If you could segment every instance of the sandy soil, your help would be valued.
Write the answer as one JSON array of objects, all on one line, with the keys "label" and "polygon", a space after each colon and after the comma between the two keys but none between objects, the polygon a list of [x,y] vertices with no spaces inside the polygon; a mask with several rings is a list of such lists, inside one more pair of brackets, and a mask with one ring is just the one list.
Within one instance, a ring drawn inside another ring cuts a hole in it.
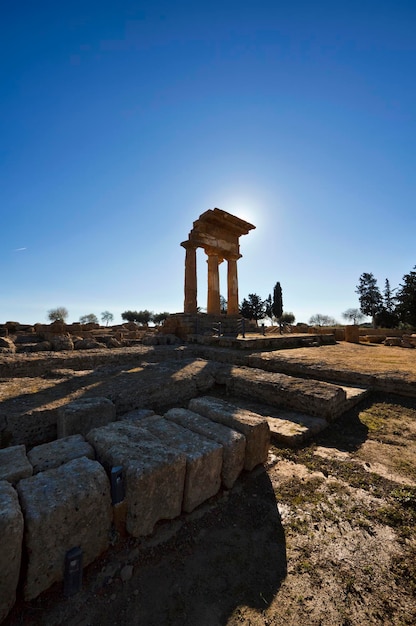
[{"label": "sandy soil", "polygon": [[[192,513],[170,523],[161,523],[151,537],[141,540],[114,536],[114,545],[103,557],[85,570],[82,590],[71,598],[64,598],[61,586],[56,585],[32,602],[18,604],[5,623],[9,626],[20,624],[85,626],[90,625],[193,626],[246,625],[340,626],[374,624],[409,625],[416,623],[416,399],[378,394],[346,414],[300,451],[272,445],[267,465],[241,477],[232,491],[222,493]],[[340,344],[317,349],[287,350],[283,356],[333,363],[335,359],[354,370],[380,367],[386,358],[386,370],[403,372],[416,380],[416,354],[413,350]]]}]

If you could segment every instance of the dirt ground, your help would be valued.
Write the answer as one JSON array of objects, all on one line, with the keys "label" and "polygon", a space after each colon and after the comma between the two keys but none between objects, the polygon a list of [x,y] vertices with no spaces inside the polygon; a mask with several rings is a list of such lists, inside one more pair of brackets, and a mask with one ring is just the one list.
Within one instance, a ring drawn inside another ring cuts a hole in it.
[{"label": "dirt ground", "polygon": [[[61,585],[56,585],[32,602],[18,604],[4,623],[8,626],[20,624],[84,626],[93,625],[184,626],[250,625],[339,626],[375,624],[412,625],[416,623],[416,399],[381,394],[366,399],[362,404],[345,414],[307,445],[297,450],[272,445],[267,466],[243,475],[230,492],[223,492],[193,512],[172,522],[159,524],[152,536],[142,540],[114,536],[114,545],[104,556],[85,570],[82,591],[70,598],[63,597]],[[339,344],[335,346],[282,351],[281,358],[310,360],[368,372],[402,372],[416,384],[416,351],[391,347]]]}]

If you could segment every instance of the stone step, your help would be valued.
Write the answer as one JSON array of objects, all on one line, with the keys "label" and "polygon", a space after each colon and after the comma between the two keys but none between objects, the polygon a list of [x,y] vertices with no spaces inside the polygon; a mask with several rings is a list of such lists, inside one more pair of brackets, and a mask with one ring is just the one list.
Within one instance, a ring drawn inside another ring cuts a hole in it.
[{"label": "stone step", "polygon": [[368,388],[360,387],[355,387],[343,384],[338,385],[345,391],[346,397],[346,410],[348,410],[360,402],[368,395],[370,391]]},{"label": "stone step", "polygon": [[234,406],[236,413],[243,410],[248,410],[262,418],[267,420],[270,430],[272,440],[290,447],[297,447],[327,427],[328,423],[325,419],[309,415],[305,413],[283,409],[277,407],[264,404],[239,398],[231,398],[227,401]]},{"label": "stone step", "polygon": [[280,373],[269,372],[256,368],[240,366],[224,366],[217,370],[216,377],[216,382],[226,387],[227,394],[262,403],[278,408],[297,412],[314,417],[322,418],[329,422],[334,420],[356,403],[363,398],[368,390],[310,379],[300,378]]}]

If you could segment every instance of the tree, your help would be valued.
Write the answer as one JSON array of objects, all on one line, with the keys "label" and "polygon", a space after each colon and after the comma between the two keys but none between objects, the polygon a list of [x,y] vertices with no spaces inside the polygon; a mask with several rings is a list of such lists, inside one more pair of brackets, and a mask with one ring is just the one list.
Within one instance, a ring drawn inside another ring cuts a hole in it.
[{"label": "tree", "polygon": [[272,324],[273,322],[273,311],[272,306],[273,308],[273,302],[271,294],[269,294],[269,296],[265,299],[264,303],[265,307],[265,314],[270,320]]},{"label": "tree", "polygon": [[382,309],[382,297],[379,289],[377,285],[377,282],[372,273],[363,273],[360,277],[356,290],[359,295],[360,306],[361,312],[365,315],[371,316],[372,318],[373,327],[376,328],[376,316]]},{"label": "tree", "polygon": [[137,322],[137,317],[138,313],[139,312],[135,311],[128,310],[122,313],[121,314],[121,318],[126,321],[131,322]]},{"label": "tree", "polygon": [[63,322],[67,319],[68,315],[68,310],[64,307],[57,307],[57,308],[49,310],[48,313],[48,319],[52,322],[59,321]]},{"label": "tree", "polygon": [[296,318],[295,319],[295,315],[291,312],[283,312],[280,318],[280,322],[284,325],[290,325],[294,323]]},{"label": "tree", "polygon": [[244,299],[240,307],[240,313],[244,318],[256,320],[256,325],[258,325],[258,319],[264,319],[265,315],[265,302],[261,300],[260,296],[256,294],[249,294],[248,299]]},{"label": "tree", "polygon": [[396,297],[392,294],[397,290],[392,290],[388,279],[386,277],[385,282],[385,287],[383,291],[383,300],[381,310],[376,315],[376,323],[378,327],[389,328],[394,328],[398,326],[400,319],[395,309]]},{"label": "tree", "polygon": [[396,299],[393,294],[396,289],[392,290],[389,281],[386,277],[385,282],[385,287],[383,293],[383,303],[385,310],[389,313],[394,313]]},{"label": "tree", "polygon": [[275,285],[273,292],[273,299],[272,310],[274,317],[278,320],[280,319],[283,313],[283,306],[282,291],[281,286],[279,281]]},{"label": "tree", "polygon": [[169,317],[169,312],[162,312],[153,315],[153,322],[157,325],[159,325],[166,320],[167,317]]},{"label": "tree", "polygon": [[107,327],[111,321],[112,322],[114,318],[113,314],[107,310],[101,313],[101,320],[103,323],[104,321]]},{"label": "tree", "polygon": [[220,310],[222,314],[226,314],[227,312],[227,301],[225,297],[221,295],[220,296]]},{"label": "tree", "polygon": [[363,314],[360,310],[361,309],[353,308],[349,308],[344,312],[342,313],[342,317],[347,320],[351,322],[355,325],[359,324],[360,322],[364,320],[365,316]]},{"label": "tree", "polygon": [[397,305],[396,311],[400,319],[404,324],[408,324],[413,327],[416,327],[416,264],[413,269],[409,274],[405,274],[403,277],[404,284],[400,285],[396,295]]},{"label": "tree", "polygon": [[333,318],[327,315],[319,314],[319,313],[310,317],[309,322],[310,325],[317,326],[335,326],[337,325],[337,321]]},{"label": "tree", "polygon": [[147,310],[142,310],[138,312],[138,314],[137,321],[142,325],[147,326],[149,322],[153,320],[153,312],[146,309]]},{"label": "tree", "polygon": [[121,315],[122,319],[130,322],[134,322],[142,324],[147,326],[150,321],[152,321],[153,316],[153,312],[147,310],[137,311],[130,311],[130,310],[122,313]]},{"label": "tree", "polygon": [[98,319],[96,315],[92,313],[79,317],[79,322],[82,324],[89,324],[93,323],[94,324],[99,324]]}]

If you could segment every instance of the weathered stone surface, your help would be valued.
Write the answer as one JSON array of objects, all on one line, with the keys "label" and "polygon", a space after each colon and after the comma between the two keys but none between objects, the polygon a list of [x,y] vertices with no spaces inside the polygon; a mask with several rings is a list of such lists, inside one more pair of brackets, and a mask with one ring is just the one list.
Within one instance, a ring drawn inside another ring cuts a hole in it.
[{"label": "weathered stone surface", "polygon": [[57,425],[58,409],[47,406],[41,406],[21,414],[7,416],[7,429],[12,435],[12,442],[16,444],[24,444],[28,446],[41,444],[56,439],[57,433]]},{"label": "weathered stone surface", "polygon": [[16,352],[16,348],[14,342],[8,337],[0,337],[0,352],[6,353],[10,353],[12,354]]},{"label": "weathered stone surface", "polygon": [[114,466],[122,466],[126,492],[127,506],[126,528],[131,535],[138,537],[150,534],[157,522],[163,519],[172,519],[181,514],[186,467],[186,458],[184,454],[168,447],[148,431],[126,421],[119,421],[91,431],[86,438],[92,444],[101,463],[109,469]]},{"label": "weathered stone surface", "polygon": [[322,417],[330,421],[339,416],[345,408],[346,395],[343,389],[336,385],[329,383],[293,377],[285,374],[268,372],[256,368],[238,367],[225,367],[217,372],[216,380],[221,384],[225,384],[229,395],[239,396],[287,409],[292,409],[309,414],[313,416]]},{"label": "weathered stone surface", "polygon": [[72,401],[59,409],[57,421],[57,430],[58,438],[65,437],[74,434],[81,434],[86,436],[91,429],[108,424],[116,419],[116,411],[115,406],[109,399],[101,397],[89,397]]},{"label": "weathered stone surface", "polygon": [[222,424],[213,421],[201,415],[182,408],[175,408],[168,411],[165,415],[166,418],[190,430],[216,442],[223,446],[223,461],[221,473],[222,484],[228,489],[232,487],[243,469],[245,457],[246,440],[243,434]]},{"label": "weathered stone surface", "polygon": [[139,426],[141,421],[146,418],[148,418],[156,414],[152,409],[137,409],[124,414],[121,419],[135,424]]},{"label": "weathered stone surface", "polygon": [[25,538],[28,554],[27,572],[24,590],[25,599],[30,600],[36,597],[54,583],[63,579],[65,554],[72,548],[78,546],[83,550],[83,565],[86,566],[108,548],[112,515],[109,480],[103,468],[98,462],[82,457],[54,469],[39,473],[32,477],[21,480],[17,487],[25,522]]},{"label": "weathered stone surface", "polygon": [[50,341],[53,350],[59,351],[68,350],[70,351],[74,349],[74,345],[72,340],[69,335],[56,335],[50,334],[50,336],[44,338]]},{"label": "weathered stone surface", "polygon": [[0,480],[6,480],[15,485],[20,479],[31,476],[33,472],[32,466],[26,454],[26,449],[24,445],[18,445],[8,448],[0,449]]},{"label": "weathered stone surface", "polygon": [[386,337],[386,338],[383,343],[387,346],[401,346],[402,342],[402,339],[399,337]]},{"label": "weathered stone surface", "polygon": [[23,518],[20,507],[17,494],[11,485],[6,481],[0,481],[0,535],[1,539],[0,548],[0,622],[2,622],[14,604],[16,597],[16,590],[19,578],[21,559],[23,532]]},{"label": "weathered stone surface", "polygon": [[142,367],[126,371],[120,376],[121,382],[114,391],[115,401],[118,413],[124,413],[135,409],[152,407],[157,411],[168,408],[177,404],[181,404],[202,393],[207,393],[215,383],[214,377],[218,364],[197,358],[193,359],[170,360],[163,363],[147,363]]},{"label": "weathered stone surface", "polygon": [[198,434],[162,418],[155,420],[151,417],[143,422],[148,430],[168,446],[186,455],[186,473],[183,503],[184,512],[190,512],[203,502],[217,493],[221,483],[221,472],[223,460],[223,449],[221,445]]},{"label": "weathered stone surface", "polygon": [[244,467],[246,470],[250,471],[259,464],[266,462],[270,443],[270,430],[266,419],[260,417],[254,413],[248,410],[238,408],[231,404],[219,399],[211,397],[199,397],[190,401],[189,406],[190,410],[205,416],[214,421],[218,422],[238,431],[246,437],[246,445]]},{"label": "weathered stone surface", "polygon": [[315,417],[295,411],[285,410],[255,402],[246,401],[242,399],[234,398],[229,402],[240,409],[246,409],[267,420],[270,430],[271,438],[275,441],[291,447],[296,447],[311,437],[328,427],[328,422],[324,419]]},{"label": "weathered stone surface", "polygon": [[100,343],[106,344],[105,345],[109,348],[118,348],[122,345],[115,337],[111,336],[104,336],[99,339],[96,339],[100,341]]},{"label": "weathered stone surface", "polygon": [[98,349],[104,349],[106,346],[102,343],[95,340],[93,339],[85,338],[83,339],[79,339],[74,342],[74,348],[75,350]]},{"label": "weathered stone surface", "polygon": [[360,337],[360,329],[358,325],[346,325],[345,327],[345,331],[344,338],[346,342],[355,343],[359,343]]},{"label": "weathered stone surface", "polygon": [[64,438],[58,439],[54,441],[36,446],[27,454],[28,458],[33,467],[33,473],[35,474],[39,472],[55,468],[74,459],[84,456],[91,459],[95,459],[95,452],[91,445],[86,441],[82,435],[73,435]]}]

